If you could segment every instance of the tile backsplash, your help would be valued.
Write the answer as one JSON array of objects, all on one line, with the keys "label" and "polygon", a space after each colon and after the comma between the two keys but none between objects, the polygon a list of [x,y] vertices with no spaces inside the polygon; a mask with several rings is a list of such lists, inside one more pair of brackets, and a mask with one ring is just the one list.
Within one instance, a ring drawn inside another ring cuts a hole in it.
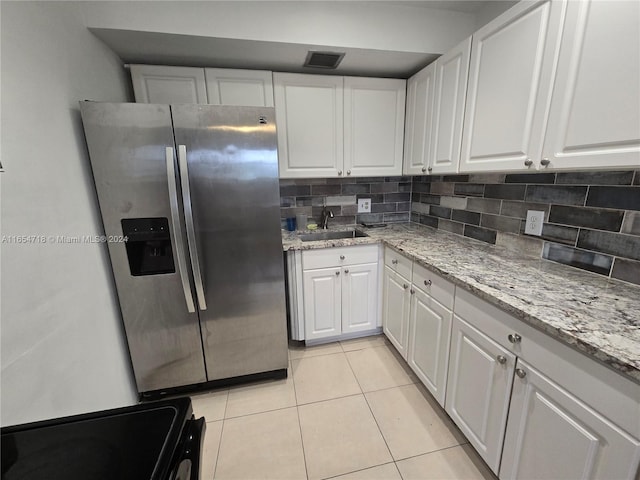
[{"label": "tile backsplash", "polygon": [[[479,174],[412,177],[411,221],[490,243],[523,248],[529,254],[640,285],[640,170],[617,171],[571,172],[515,174]],[[541,238],[524,234],[525,221],[528,210],[544,211],[544,221]]]}]

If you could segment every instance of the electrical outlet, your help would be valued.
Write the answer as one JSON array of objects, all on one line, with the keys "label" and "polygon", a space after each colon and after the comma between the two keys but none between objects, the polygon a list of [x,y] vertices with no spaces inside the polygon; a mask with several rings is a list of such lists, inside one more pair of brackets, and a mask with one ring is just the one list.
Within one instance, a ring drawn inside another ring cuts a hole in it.
[{"label": "electrical outlet", "polygon": [[533,235],[537,236],[541,236],[544,219],[545,211],[540,211],[528,210],[525,228],[525,234]]},{"label": "electrical outlet", "polygon": [[370,213],[371,211],[371,199],[369,198],[362,198],[358,200],[358,213]]}]

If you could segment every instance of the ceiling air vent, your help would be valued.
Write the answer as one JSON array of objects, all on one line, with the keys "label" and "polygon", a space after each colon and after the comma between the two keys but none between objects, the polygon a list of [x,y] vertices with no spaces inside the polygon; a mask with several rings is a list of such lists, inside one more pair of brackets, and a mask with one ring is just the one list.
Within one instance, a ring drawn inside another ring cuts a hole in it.
[{"label": "ceiling air vent", "polygon": [[309,67],[331,69],[336,69],[346,53],[335,52],[315,51],[309,51],[304,64],[305,67]]}]

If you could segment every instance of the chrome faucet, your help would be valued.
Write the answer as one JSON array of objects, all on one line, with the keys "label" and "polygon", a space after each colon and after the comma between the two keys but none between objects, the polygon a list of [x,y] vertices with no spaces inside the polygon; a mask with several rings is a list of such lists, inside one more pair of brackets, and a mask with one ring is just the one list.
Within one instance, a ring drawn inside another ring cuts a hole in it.
[{"label": "chrome faucet", "polygon": [[328,225],[328,219],[330,218],[334,218],[334,215],[332,211],[326,209],[326,206],[323,206],[323,210],[322,211],[320,220],[321,228],[323,229],[327,229]]}]

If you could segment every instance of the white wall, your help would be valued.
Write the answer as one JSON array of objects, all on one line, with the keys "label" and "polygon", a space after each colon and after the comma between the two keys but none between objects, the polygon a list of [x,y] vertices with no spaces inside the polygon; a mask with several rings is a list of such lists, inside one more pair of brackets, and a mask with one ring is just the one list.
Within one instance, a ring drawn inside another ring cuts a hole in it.
[{"label": "white wall", "polygon": [[[2,235],[72,235],[99,234],[102,230],[77,104],[78,100],[127,101],[128,85],[120,60],[85,28],[77,6],[58,2],[17,2],[1,1],[1,154],[5,171],[2,178]],[[105,245],[97,244],[54,244],[49,241],[44,244],[2,244],[1,339],[1,424],[7,425],[132,404],[137,400]]]},{"label": "white wall", "polygon": [[213,37],[334,46],[411,52],[444,53],[475,31],[475,14],[413,6],[405,2],[395,6],[391,2],[323,1],[164,1],[82,2],[88,27],[92,27]]}]

